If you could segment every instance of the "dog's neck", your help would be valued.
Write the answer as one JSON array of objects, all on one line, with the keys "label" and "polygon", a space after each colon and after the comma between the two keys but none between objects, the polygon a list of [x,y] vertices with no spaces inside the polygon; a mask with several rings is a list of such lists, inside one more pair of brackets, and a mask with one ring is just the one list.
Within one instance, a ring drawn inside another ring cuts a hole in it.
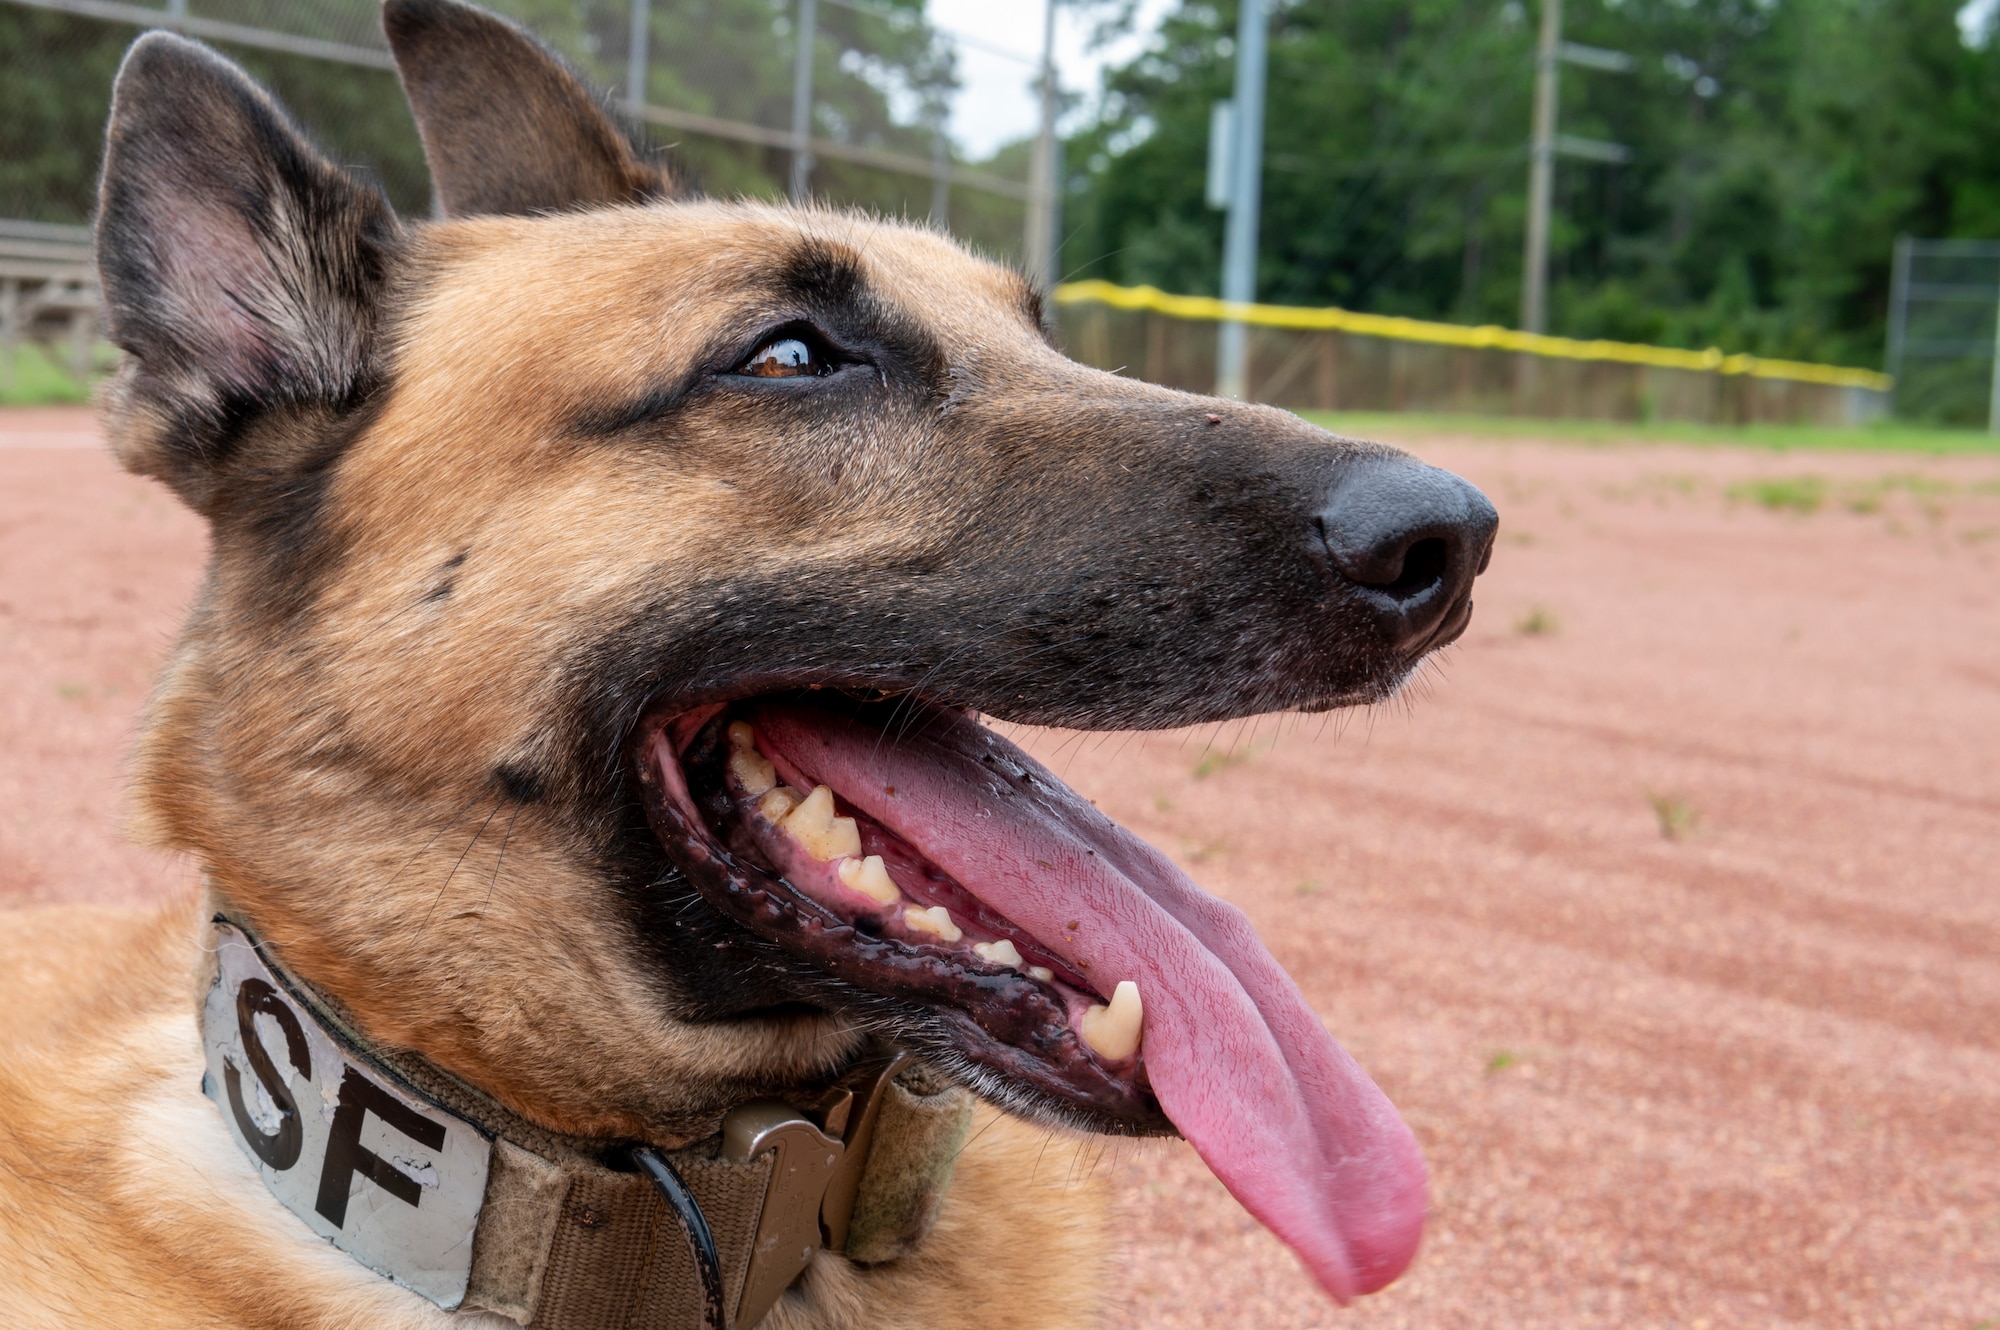
[{"label": "dog's neck", "polygon": [[751,1327],[823,1248],[871,1264],[905,1255],[927,1236],[970,1121],[971,1098],[903,1055],[884,1053],[850,1070],[808,1113],[776,1100],[754,1100],[731,1109],[716,1136],[667,1153],[642,1143],[576,1139],[541,1129],[422,1057],[372,1046],[333,1002],[287,971],[239,922],[217,913],[200,1008],[207,1065],[203,1086],[270,1191],[302,1222],[364,1265],[446,1308],[482,1307],[529,1325],[556,1325],[615,1290],[668,1323]]}]

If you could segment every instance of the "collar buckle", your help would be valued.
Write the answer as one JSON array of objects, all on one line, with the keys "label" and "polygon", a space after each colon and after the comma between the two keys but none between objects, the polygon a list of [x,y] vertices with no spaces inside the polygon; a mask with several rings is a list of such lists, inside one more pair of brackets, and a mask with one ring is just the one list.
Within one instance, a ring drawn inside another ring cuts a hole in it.
[{"label": "collar buckle", "polygon": [[910,1059],[907,1053],[893,1052],[866,1060],[820,1097],[817,1123],[779,1099],[758,1099],[735,1107],[723,1119],[722,1157],[744,1166],[767,1151],[777,1152],[732,1326],[753,1328],[810,1264],[819,1250],[843,1251],[885,1090]]}]

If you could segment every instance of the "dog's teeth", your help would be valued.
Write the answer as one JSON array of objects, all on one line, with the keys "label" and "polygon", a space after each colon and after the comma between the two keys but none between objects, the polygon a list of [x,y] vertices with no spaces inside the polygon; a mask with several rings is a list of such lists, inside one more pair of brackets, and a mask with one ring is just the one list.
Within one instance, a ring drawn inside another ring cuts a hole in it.
[{"label": "dog's teeth", "polygon": [[1002,965],[1018,969],[1022,967],[1023,959],[1014,943],[1009,938],[989,943],[975,943],[972,949],[980,958],[990,963]]},{"label": "dog's teeth", "polygon": [[853,817],[836,817],[832,791],[824,784],[817,786],[785,816],[781,827],[812,857],[822,862],[829,862],[844,857],[859,857],[862,848],[857,825]]},{"label": "dog's teeth", "polygon": [[1055,977],[1052,969],[1044,966],[1027,966],[1025,972],[1028,976],[1042,982],[1051,982]]},{"label": "dog's teeth", "polygon": [[902,899],[900,891],[886,870],[881,855],[870,855],[863,859],[845,858],[837,866],[837,874],[843,885],[883,905],[894,905]]},{"label": "dog's teeth", "polygon": [[904,920],[907,926],[915,930],[933,934],[948,943],[955,943],[963,937],[963,931],[953,922],[945,906],[936,906],[925,909],[912,906],[905,909]]},{"label": "dog's teeth", "polygon": [[1124,980],[1117,984],[1109,1005],[1093,1005],[1082,1017],[1080,1033],[1084,1041],[1101,1056],[1112,1061],[1121,1061],[1131,1057],[1139,1047],[1143,1018],[1143,1012],[1138,987],[1134,981]]},{"label": "dog's teeth", "polygon": [[804,796],[790,787],[778,786],[762,796],[758,803],[758,813],[768,822],[779,825],[800,804]]},{"label": "dog's teeth", "polygon": [[729,773],[745,796],[758,799],[777,787],[777,780],[774,765],[754,745],[754,730],[746,723],[739,721],[731,724],[728,730],[731,752],[728,765]]}]

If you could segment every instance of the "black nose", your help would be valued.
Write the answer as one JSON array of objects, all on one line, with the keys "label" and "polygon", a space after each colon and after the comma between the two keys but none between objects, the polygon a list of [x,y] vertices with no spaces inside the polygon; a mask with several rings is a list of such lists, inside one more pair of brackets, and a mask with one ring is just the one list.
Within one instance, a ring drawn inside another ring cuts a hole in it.
[{"label": "black nose", "polygon": [[1316,532],[1335,568],[1374,610],[1394,649],[1414,653],[1430,650],[1455,639],[1469,621],[1471,583],[1486,567],[1499,520],[1494,507],[1480,490],[1449,472],[1405,458],[1364,458],[1347,461],[1313,518]]}]

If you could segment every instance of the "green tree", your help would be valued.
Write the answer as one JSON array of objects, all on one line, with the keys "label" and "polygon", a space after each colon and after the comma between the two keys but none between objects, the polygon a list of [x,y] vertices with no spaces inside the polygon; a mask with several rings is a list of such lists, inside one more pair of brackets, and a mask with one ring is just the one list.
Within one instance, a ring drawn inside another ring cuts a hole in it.
[{"label": "green tree", "polygon": [[[1552,324],[1558,332],[1867,364],[1880,358],[1893,237],[2000,235],[2000,49],[1961,40],[1954,0],[1570,0],[1565,36],[1634,55],[1629,74],[1564,68],[1561,129],[1630,146],[1627,165],[1560,160],[1552,248]],[[1273,14],[1259,297],[1460,320],[1512,323],[1518,304],[1535,9],[1516,0],[1280,0]],[[1096,119],[1069,147],[1084,168],[1066,260],[1078,274],[1212,293],[1217,280],[1222,218],[1201,203],[1209,106],[1231,90],[1235,3],[1181,4],[1142,56],[1108,74]]]}]

